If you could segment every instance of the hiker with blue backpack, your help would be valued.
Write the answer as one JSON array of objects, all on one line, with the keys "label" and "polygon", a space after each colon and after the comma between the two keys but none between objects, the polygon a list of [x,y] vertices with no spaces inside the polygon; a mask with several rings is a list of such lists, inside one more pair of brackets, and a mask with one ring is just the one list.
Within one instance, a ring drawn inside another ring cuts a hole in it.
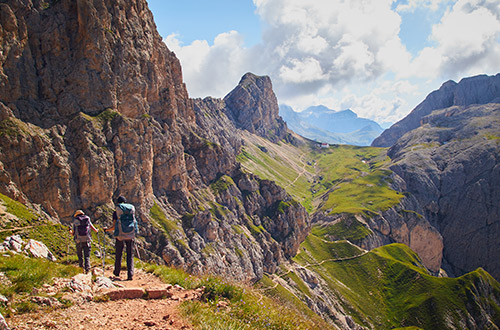
[{"label": "hiker with blue backpack", "polygon": [[127,280],[132,280],[134,273],[133,255],[135,240],[135,236],[138,232],[138,228],[137,221],[135,217],[135,207],[131,204],[127,203],[125,197],[121,196],[117,198],[117,204],[115,212],[113,214],[113,225],[105,230],[108,232],[114,231],[115,243],[115,264],[113,273],[116,277],[120,277],[121,261],[124,247],[126,248],[127,276]]},{"label": "hiker with blue backpack", "polygon": [[94,227],[89,218],[82,210],[77,210],[74,214],[72,228],[70,232],[74,237],[79,264],[80,267],[84,269],[86,274],[90,269],[90,257],[91,243],[92,239],[90,230],[94,230],[97,234],[98,229]]}]

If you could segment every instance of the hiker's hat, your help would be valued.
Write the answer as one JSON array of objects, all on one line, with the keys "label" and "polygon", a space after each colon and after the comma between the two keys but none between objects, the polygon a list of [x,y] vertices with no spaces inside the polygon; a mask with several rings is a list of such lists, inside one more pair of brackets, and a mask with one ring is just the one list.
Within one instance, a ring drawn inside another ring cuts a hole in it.
[{"label": "hiker's hat", "polygon": [[84,212],[82,210],[78,210],[74,213],[74,217],[76,217],[80,215],[84,215]]},{"label": "hiker's hat", "polygon": [[119,196],[117,200],[118,205],[119,204],[122,203],[126,203],[126,198],[123,196]]}]

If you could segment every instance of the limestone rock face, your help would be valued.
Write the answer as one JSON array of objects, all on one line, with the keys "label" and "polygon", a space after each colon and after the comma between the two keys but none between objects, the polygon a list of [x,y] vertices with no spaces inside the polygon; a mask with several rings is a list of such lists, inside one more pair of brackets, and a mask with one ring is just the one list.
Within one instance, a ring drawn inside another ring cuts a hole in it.
[{"label": "limestone rock face", "polygon": [[[442,264],[443,254],[443,238],[437,229],[429,223],[427,219],[416,211],[421,211],[418,201],[413,197],[409,196],[402,199],[399,204],[385,211],[378,214],[371,214],[371,216],[342,214],[330,216],[324,214],[320,212],[315,214],[313,218],[313,223],[324,224],[334,224],[341,221],[349,227],[354,222],[359,222],[365,225],[369,229],[371,233],[362,239],[349,241],[366,250],[371,250],[392,243],[402,243],[408,246],[419,255],[422,260],[422,264],[434,274],[438,274]],[[401,179],[394,175],[392,179],[396,182]],[[332,237],[333,240],[343,239],[343,237]],[[399,189],[399,187],[394,186],[394,189]]]},{"label": "limestone rock face", "polygon": [[418,204],[410,199],[402,200],[400,204],[378,215],[369,218],[365,220],[373,233],[362,241],[360,246],[368,250],[388,244],[396,242],[405,244],[418,254],[422,260],[422,264],[433,273],[437,274],[442,266],[443,252],[443,238],[437,229],[430,224],[428,220],[418,213],[409,210],[418,209]]},{"label": "limestone rock face", "polygon": [[388,152],[393,164],[390,168],[405,181],[407,191],[416,199],[421,210],[411,208],[426,218],[442,235],[444,247],[443,254],[443,264],[448,272],[457,276],[482,267],[498,279],[500,275],[500,264],[497,257],[500,253],[498,233],[500,229],[500,148],[498,135],[500,131],[500,103],[491,103],[486,105],[457,106],[435,111],[422,119],[422,126],[404,135]]},{"label": "limestone rock face", "polygon": [[287,132],[287,128],[285,123],[279,115],[279,108],[277,100],[272,88],[272,84],[270,78],[266,76],[260,77],[248,72],[242,78],[237,87],[230,92],[224,99],[229,115],[235,123],[236,127],[241,128],[276,142],[284,138]]},{"label": "limestone rock face", "polygon": [[0,88],[3,103],[13,110],[17,118],[45,127],[68,120],[77,113],[97,114],[107,108],[115,109],[127,117],[137,118],[145,114],[164,120],[172,122],[178,113],[186,120],[195,120],[182,78],[180,65],[174,54],[168,50],[156,30],[152,16],[145,1],[112,2],[103,0],[85,1],[60,1],[45,5],[24,0],[3,2],[2,7],[2,39],[1,51],[3,55],[0,59],[3,79]]},{"label": "limestone rock face", "polygon": [[83,209],[97,225],[109,226],[115,199],[122,194],[136,206],[142,240],[141,250],[150,258],[199,273],[212,272],[242,280],[257,279],[266,271],[272,271],[284,260],[294,255],[309,229],[309,219],[303,207],[293,202],[288,194],[275,184],[252,177],[246,178],[235,159],[243,144],[237,133],[242,128],[277,141],[287,136],[286,126],[278,115],[278,106],[269,78],[248,74],[227,100],[193,100],[188,97],[179,61],[163,42],[157,31],[146,1],[65,0],[57,1],[8,0],[0,4],[0,192],[33,207],[54,220],[68,221],[75,209]]},{"label": "limestone rock face", "polygon": [[406,117],[382,133],[381,136],[373,141],[372,146],[381,147],[390,147],[400,138],[406,133],[421,126],[421,122],[422,118],[428,115],[434,110],[448,108],[454,106],[466,106],[475,104],[500,103],[500,73],[495,76],[489,76],[483,75],[462,79],[458,84],[452,80],[445,83],[437,90],[428,95],[425,100],[421,103]]}]

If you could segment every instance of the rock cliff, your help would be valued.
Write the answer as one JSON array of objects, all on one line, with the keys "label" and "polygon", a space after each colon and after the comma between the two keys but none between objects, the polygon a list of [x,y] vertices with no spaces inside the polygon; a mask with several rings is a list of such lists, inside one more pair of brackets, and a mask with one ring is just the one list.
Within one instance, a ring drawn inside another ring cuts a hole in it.
[{"label": "rock cliff", "polygon": [[[341,223],[347,228],[353,228],[359,226],[368,228],[368,233],[360,238],[344,237],[328,237],[333,241],[345,239],[366,250],[372,250],[379,247],[397,242],[405,244],[418,254],[422,260],[422,264],[432,273],[437,275],[441,269],[443,256],[443,238],[437,229],[422,215],[423,211],[415,196],[406,196],[396,205],[384,211],[367,214],[342,214],[328,215],[324,212],[316,212],[312,218],[313,225],[328,226]],[[393,188],[398,191],[406,191],[406,186],[404,180],[396,174],[392,174],[391,178]]]},{"label": "rock cliff", "polygon": [[224,99],[228,112],[228,116],[230,116],[237,127],[267,138],[274,142],[281,140],[287,136],[287,128],[285,123],[279,115],[279,108],[277,99],[272,89],[272,84],[270,78],[266,76],[257,76],[251,73],[247,73],[241,79],[237,87],[230,92]]},{"label": "rock cliff", "polygon": [[406,182],[407,189],[417,200],[422,209],[421,214],[443,235],[444,251],[444,266],[450,273],[458,276],[482,266],[496,278],[500,278],[500,264],[498,260],[500,242],[497,234],[500,229],[500,188],[500,152],[499,136],[500,128],[500,103],[491,103],[484,105],[458,106],[434,111],[429,115],[422,118],[422,126],[404,135],[388,152],[393,164],[390,168]]},{"label": "rock cliff", "polygon": [[500,103],[500,74],[493,76],[481,75],[462,79],[458,84],[452,80],[445,83],[437,90],[429,94],[424,101],[417,106],[409,115],[386,130],[378,138],[373,141],[372,146],[379,147],[390,147],[401,137],[407,132],[417,128],[421,125],[421,119],[425,116],[429,115],[433,110],[443,109],[453,106],[466,106],[475,104]]},{"label": "rock cliff", "polygon": [[[284,259],[293,256],[309,229],[309,219],[303,207],[294,202],[285,191],[271,182],[243,173],[235,159],[242,142],[230,132],[243,128],[277,141],[286,136],[286,127],[277,115],[278,107],[269,78],[247,74],[235,91],[225,99],[231,111],[219,106],[220,100],[213,100],[211,105],[200,107],[189,98],[183,80],[179,61],[163,42],[157,31],[146,1],[65,0],[55,1],[7,0],[0,5],[0,192],[34,207],[55,221],[67,221],[75,209],[84,209],[98,225],[108,226],[114,200],[121,194],[137,206],[141,230],[140,244],[143,251],[168,263],[198,273],[209,271],[239,279],[257,279],[266,271],[272,271]],[[246,127],[247,118],[254,124]]]},{"label": "rock cliff", "polygon": [[500,74],[493,76],[484,75],[462,79],[458,84],[452,81],[444,83],[440,89],[433,92],[405,118],[383,133],[372,145],[377,146],[392,146],[387,152],[392,161],[391,169],[403,184],[401,191],[407,191],[410,196],[416,200],[408,209],[418,214],[442,235],[443,245],[443,267],[452,275],[461,275],[482,266],[496,278],[500,278],[500,266],[495,256],[499,253],[496,235],[500,214],[497,206],[500,201],[500,194],[497,189],[498,183],[499,158],[498,133],[500,129],[499,113],[500,91]]}]

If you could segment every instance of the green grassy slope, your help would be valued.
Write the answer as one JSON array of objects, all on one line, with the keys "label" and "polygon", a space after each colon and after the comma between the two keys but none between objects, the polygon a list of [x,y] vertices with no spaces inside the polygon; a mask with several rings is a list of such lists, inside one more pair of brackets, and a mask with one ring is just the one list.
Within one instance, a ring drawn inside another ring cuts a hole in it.
[{"label": "green grassy slope", "polygon": [[404,195],[389,188],[391,172],[384,167],[389,163],[384,148],[360,147],[344,145],[334,145],[327,149],[321,149],[312,143],[297,147],[284,143],[277,145],[263,139],[258,141],[251,139],[246,145],[238,159],[247,170],[256,174],[263,178],[275,181],[284,188],[311,213],[321,210],[331,214],[349,213],[354,214],[384,211],[397,204]]},{"label": "green grassy slope", "polygon": [[[301,246],[302,250],[293,260],[320,275],[330,288],[341,294],[349,304],[343,307],[350,312],[351,316],[359,323],[375,329],[384,329],[414,326],[425,329],[439,329],[464,328],[467,317],[481,318],[481,310],[487,310],[494,316],[490,323],[500,324],[500,284],[481,268],[459,278],[439,278],[429,275],[416,254],[405,245],[395,244],[384,246],[365,253],[353,250],[346,253],[346,244],[323,241],[312,233]],[[482,292],[482,288],[489,288]]]},{"label": "green grassy slope", "polygon": [[237,159],[246,170],[259,176],[260,178],[274,181],[282,187],[298,201],[309,211],[313,211],[312,202],[312,195],[310,187],[315,171],[309,153],[309,147],[305,146],[299,148],[287,143],[281,142],[278,144],[273,143],[266,139],[244,133],[246,144]]}]

